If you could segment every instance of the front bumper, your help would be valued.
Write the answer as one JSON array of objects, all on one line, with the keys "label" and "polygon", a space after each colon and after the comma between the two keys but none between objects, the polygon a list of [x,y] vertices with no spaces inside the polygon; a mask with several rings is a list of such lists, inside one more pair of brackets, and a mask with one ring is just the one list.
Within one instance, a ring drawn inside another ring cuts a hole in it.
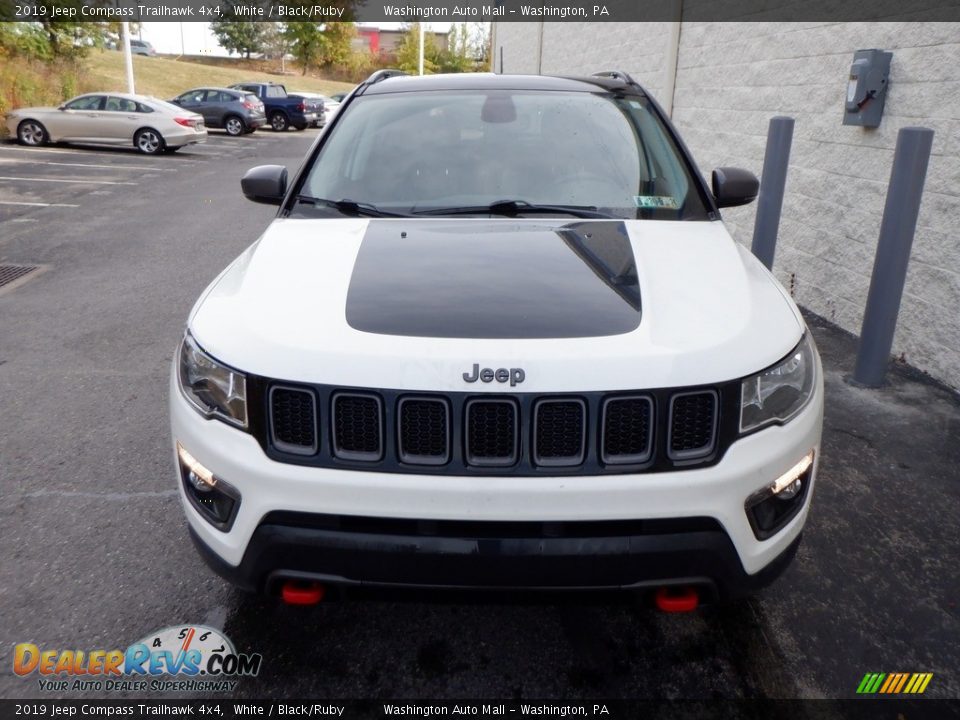
[{"label": "front bumper", "polygon": [[191,526],[190,536],[203,559],[218,574],[245,590],[275,594],[284,580],[309,580],[340,587],[545,590],[624,590],[639,591],[671,585],[695,586],[703,601],[727,600],[748,595],[773,582],[791,562],[801,541],[798,535],[778,557],[756,574],[747,575],[728,536],[720,526],[705,519],[698,519],[634,524],[641,534],[552,538],[548,537],[512,537],[509,529],[500,537],[479,537],[466,526],[465,532],[428,535],[435,523],[411,522],[421,529],[394,527],[388,520],[379,531],[358,531],[353,525],[378,526],[376,519],[344,518],[293,513],[272,513],[257,527],[239,566],[230,565],[208,547]]},{"label": "front bumper", "polygon": [[[307,577],[331,583],[449,587],[619,588],[682,583],[708,586],[720,597],[737,596],[768,584],[793,557],[811,502],[817,469],[815,460],[800,511],[781,530],[765,541],[756,538],[743,505],[747,498],[793,466],[812,449],[818,452],[822,421],[822,386],[799,415],[785,426],[774,426],[737,440],[715,466],[671,472],[553,477],[390,474],[293,465],[270,460],[253,437],[219,421],[204,419],[186,403],[172,375],[170,391],[173,440],[240,493],[241,501],[228,533],[215,528],[189,503],[182,482],[178,484],[193,539],[213,569],[240,586],[267,591],[279,577]],[[497,529],[513,523],[542,525],[542,531]],[[571,536],[563,527],[578,526]]]}]

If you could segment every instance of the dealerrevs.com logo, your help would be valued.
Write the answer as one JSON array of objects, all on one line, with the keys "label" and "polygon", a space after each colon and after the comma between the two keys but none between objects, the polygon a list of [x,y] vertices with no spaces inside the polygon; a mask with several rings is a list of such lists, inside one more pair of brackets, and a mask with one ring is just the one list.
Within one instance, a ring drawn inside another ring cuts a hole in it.
[{"label": "dealerrevs.com logo", "polygon": [[162,691],[232,691],[238,683],[237,677],[258,675],[263,657],[258,653],[249,654],[237,653],[230,639],[216,629],[198,625],[169,626],[123,649],[97,650],[47,649],[31,643],[17,643],[14,653],[13,669],[16,675],[24,677],[37,673],[40,691],[102,691],[125,692]]}]

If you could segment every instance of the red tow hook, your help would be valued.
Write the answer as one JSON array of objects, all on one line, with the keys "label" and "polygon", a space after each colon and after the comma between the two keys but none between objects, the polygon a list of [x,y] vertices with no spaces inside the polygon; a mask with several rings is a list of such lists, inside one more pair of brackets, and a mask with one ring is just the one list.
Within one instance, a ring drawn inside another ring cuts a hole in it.
[{"label": "red tow hook", "polygon": [[324,597],[325,593],[324,586],[316,582],[307,582],[295,580],[288,580],[283,583],[281,594],[282,599],[286,604],[293,605],[314,605],[320,603]]},{"label": "red tow hook", "polygon": [[669,613],[689,612],[695,610],[699,603],[699,596],[697,591],[694,587],[686,586],[681,586],[677,587],[662,587],[657,590],[655,597],[655,601],[659,610]]}]

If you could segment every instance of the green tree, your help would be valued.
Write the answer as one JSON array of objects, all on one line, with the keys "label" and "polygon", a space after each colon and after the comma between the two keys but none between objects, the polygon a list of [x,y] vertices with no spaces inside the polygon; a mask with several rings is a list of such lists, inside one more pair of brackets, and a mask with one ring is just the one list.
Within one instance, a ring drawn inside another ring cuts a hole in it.
[{"label": "green tree", "polygon": [[[396,52],[397,68],[409,73],[417,73],[419,69],[419,43],[420,23],[411,23],[406,27],[406,32],[398,46]],[[433,33],[428,31],[424,33],[424,74],[436,73],[441,64],[440,51],[435,42]]]},{"label": "green tree", "polygon": [[439,52],[437,58],[440,71],[446,73],[459,73],[471,71],[474,67],[474,60],[471,56],[473,50],[469,31],[466,23],[452,25],[448,35],[447,49]]},{"label": "green tree", "polygon": [[0,22],[0,56],[15,55],[39,59],[49,59],[52,55],[48,37],[39,23],[23,22]]},{"label": "green tree", "polygon": [[327,66],[344,63],[349,59],[352,48],[352,41],[356,34],[355,24],[351,22],[331,22],[325,24],[324,35],[324,46],[320,65]]},{"label": "green tree", "polygon": [[291,52],[291,41],[286,32],[286,23],[270,22],[264,24],[262,43],[264,52],[270,59],[280,59],[281,72],[285,71],[285,62],[287,54]]},{"label": "green tree", "polygon": [[260,53],[263,49],[265,24],[251,21],[214,21],[210,23],[210,28],[221,46],[230,52],[236,52],[249,59],[252,53]]},{"label": "green tree", "polygon": [[478,23],[470,23],[470,41],[471,53],[474,63],[475,70],[480,71],[492,71],[491,60],[492,56],[491,41],[491,27],[489,23]]},{"label": "green tree", "polygon": [[348,22],[315,23],[311,22],[291,22],[286,24],[284,34],[290,42],[290,51],[300,64],[304,75],[312,68],[345,62],[350,57],[351,41],[354,34],[353,24]]},{"label": "green tree", "polygon": [[321,54],[322,36],[321,25],[313,22],[290,22],[285,24],[284,33],[289,42],[290,52],[301,65],[303,76],[307,73],[308,69],[316,65]]}]

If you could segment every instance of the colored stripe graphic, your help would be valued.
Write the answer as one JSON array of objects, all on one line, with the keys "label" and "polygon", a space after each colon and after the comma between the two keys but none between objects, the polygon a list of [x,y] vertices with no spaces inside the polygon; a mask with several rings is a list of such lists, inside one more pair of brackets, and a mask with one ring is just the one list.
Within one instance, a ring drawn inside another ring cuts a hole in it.
[{"label": "colored stripe graphic", "polygon": [[862,679],[856,690],[856,694],[923,694],[932,679],[933,673],[866,673]]}]

